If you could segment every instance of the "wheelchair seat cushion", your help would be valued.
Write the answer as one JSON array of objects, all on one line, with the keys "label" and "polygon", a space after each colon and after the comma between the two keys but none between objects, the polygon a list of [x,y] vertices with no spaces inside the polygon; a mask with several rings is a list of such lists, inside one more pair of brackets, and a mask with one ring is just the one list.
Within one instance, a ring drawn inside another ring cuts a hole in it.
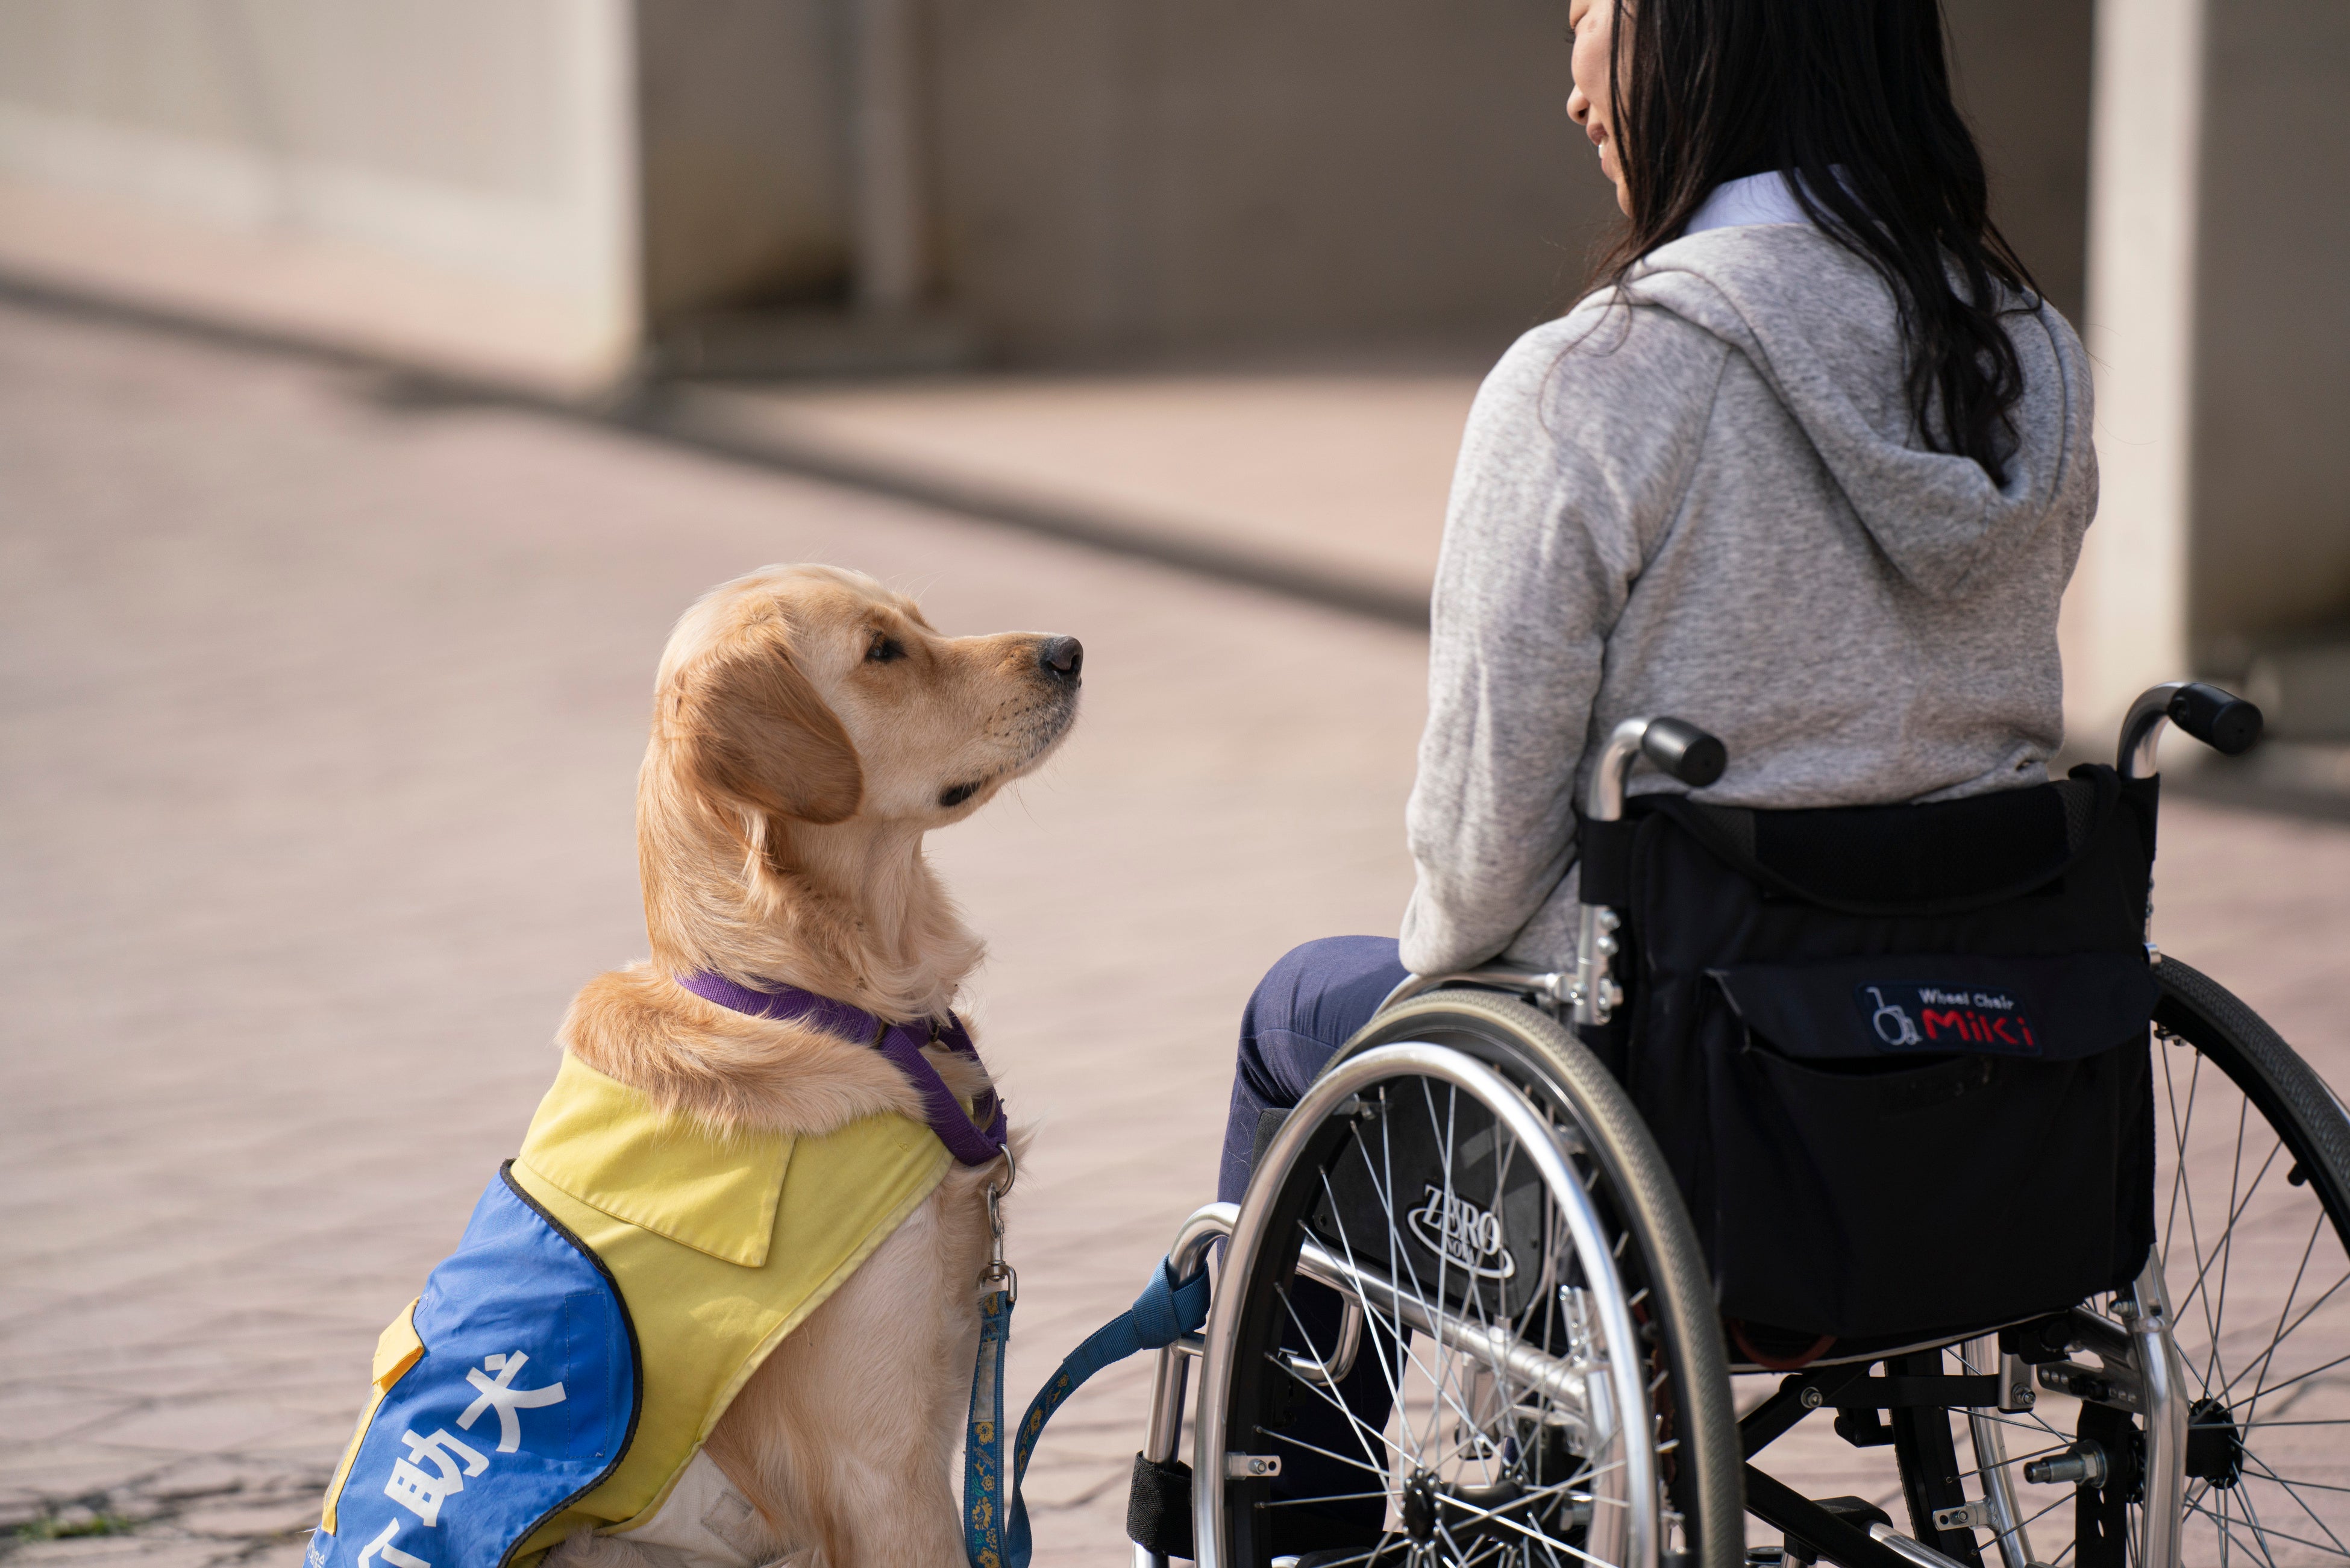
[{"label": "wheelchair seat cushion", "polygon": [[1673,1169],[1711,1262],[1726,1316],[1815,1335],[1856,1338],[1993,1324],[2064,1308],[2133,1276],[2151,1245],[2153,1137],[2147,1029],[2157,993],[2142,940],[2153,830],[2153,790],[2093,768],[2064,783],[1947,804],[1832,811],[1724,813],[1673,797],[1643,797],[1616,844],[1629,999],[1614,1027],[1592,1041],[1618,1068]]}]

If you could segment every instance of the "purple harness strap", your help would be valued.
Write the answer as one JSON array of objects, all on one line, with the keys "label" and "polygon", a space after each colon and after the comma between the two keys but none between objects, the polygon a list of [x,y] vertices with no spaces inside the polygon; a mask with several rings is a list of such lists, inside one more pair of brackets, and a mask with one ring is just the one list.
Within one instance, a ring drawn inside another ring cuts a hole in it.
[{"label": "purple harness strap", "polygon": [[964,1111],[921,1050],[933,1041],[976,1061],[979,1056],[964,1025],[951,1013],[944,1029],[934,1029],[925,1023],[891,1024],[866,1010],[793,986],[772,992],[749,989],[714,973],[705,971],[677,978],[677,983],[706,1001],[748,1015],[809,1023],[847,1038],[869,1042],[913,1083],[923,1097],[928,1126],[963,1166],[983,1166],[1002,1156],[1008,1137],[1004,1106],[991,1088],[979,1103],[974,1114],[989,1118],[983,1132]]}]

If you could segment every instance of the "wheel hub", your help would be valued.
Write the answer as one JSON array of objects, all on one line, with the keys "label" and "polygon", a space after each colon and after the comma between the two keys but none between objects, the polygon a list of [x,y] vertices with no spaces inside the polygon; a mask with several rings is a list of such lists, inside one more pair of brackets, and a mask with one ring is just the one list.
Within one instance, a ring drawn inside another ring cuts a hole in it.
[{"label": "wheel hub", "polygon": [[1438,1522],[1438,1492],[1434,1477],[1424,1469],[1415,1470],[1403,1485],[1399,1510],[1404,1533],[1415,1543],[1425,1546],[1435,1541]]},{"label": "wheel hub", "polygon": [[2216,1397],[2194,1402],[2189,1410],[2185,1469],[2188,1475],[2221,1490],[2232,1489],[2241,1477],[2245,1454],[2241,1433],[2224,1402]]}]

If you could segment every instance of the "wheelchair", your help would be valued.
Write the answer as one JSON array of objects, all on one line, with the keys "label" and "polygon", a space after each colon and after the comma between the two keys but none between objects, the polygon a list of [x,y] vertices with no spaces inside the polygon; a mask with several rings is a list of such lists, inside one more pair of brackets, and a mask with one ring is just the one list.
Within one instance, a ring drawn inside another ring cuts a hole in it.
[{"label": "wheelchair", "polygon": [[[1626,786],[1640,758],[1700,788],[1723,771],[1721,742],[1676,720],[1629,721],[1614,731],[1582,802],[1582,924],[1572,973],[1475,972],[1409,978],[1265,1136],[1244,1200],[1193,1212],[1168,1254],[1170,1278],[1215,1270],[1206,1326],[1160,1351],[1128,1508],[1138,1568],[1188,1557],[1206,1568],[1613,1567],[1981,1568],[1991,1550],[2003,1568],[2264,1568],[2350,1559],[2350,1112],[2242,1002],[2148,940],[2158,739],[2171,723],[2230,753],[2258,739],[2258,711],[2210,686],[2173,683],[2147,692],[2126,718],[2116,767],[1950,804],[1833,811],[1736,812]],[[1760,1461],[1815,1416],[1785,1468]],[[1782,1540],[1748,1551],[1749,1513]]]}]

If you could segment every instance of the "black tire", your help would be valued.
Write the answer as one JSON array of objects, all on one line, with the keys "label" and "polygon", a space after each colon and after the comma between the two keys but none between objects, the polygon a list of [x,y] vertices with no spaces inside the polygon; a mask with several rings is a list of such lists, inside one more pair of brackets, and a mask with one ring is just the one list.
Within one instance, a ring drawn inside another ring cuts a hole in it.
[{"label": "black tire", "polygon": [[[1228,1482],[1220,1563],[1259,1565],[1303,1550],[1305,1563],[1388,1564],[1585,1563],[1614,1538],[1588,1520],[1613,1520],[1600,1481],[1554,1479],[1607,1469],[1571,1450],[1559,1417],[1532,1392],[1422,1329],[1432,1366],[1430,1430],[1451,1435],[1419,1449],[1407,1414],[1376,1434],[1350,1415],[1355,1458],[1290,1437],[1301,1399],[1317,1415],[1330,1399],[1284,1366],[1282,1338],[1326,1355],[1331,1315],[1301,1311],[1292,1275],[1308,1235],[1356,1249],[1343,1215],[1367,1185],[1387,1218],[1388,1275],[1410,1274],[1414,1307],[1550,1354],[1588,1343],[1590,1277],[1559,1244],[1561,1220],[1533,1220],[1523,1184],[1512,1187],[1505,1132],[1456,1096],[1440,1103],[1431,1079],[1398,1075],[1354,1095],[1298,1142],[1284,1167],[1260,1168],[1246,1206],[1263,1209],[1268,1228],[1247,1276],[1219,1282],[1235,1303],[1228,1378],[1203,1382],[1201,1401],[1219,1400],[1229,1449],[1292,1454],[1290,1480]],[[1651,1449],[1662,1481],[1660,1547],[1699,1568],[1735,1568],[1744,1558],[1742,1459],[1713,1294],[1680,1199],[1646,1128],[1612,1076],[1560,1023],[1512,997],[1457,988],[1420,996],[1384,1012],[1334,1057],[1321,1082],[1381,1047],[1421,1043],[1463,1055],[1497,1074],[1551,1130],[1610,1240],[1654,1416]],[[1375,1356],[1391,1397],[1408,1399],[1411,1337],[1373,1311],[1357,1365]],[[1303,1522],[1343,1513],[1340,1483],[1356,1489],[1355,1515],[1381,1521],[1382,1533],[1318,1536]],[[1419,1240],[1403,1241],[1395,1196],[1409,1179],[1441,1171],[1407,1214]],[[1461,1249],[1461,1276],[1450,1284],[1430,1229],[1442,1228],[1444,1250]],[[1492,1197],[1488,1210],[1470,1177],[1489,1146]],[[1388,1171],[1383,1191],[1371,1157],[1373,1128]],[[1399,1532],[1415,1517],[1424,1521],[1415,1552]],[[1558,1505],[1580,1498],[1581,1527]],[[1301,1492],[1314,1466],[1332,1476]],[[1347,1184],[1350,1159],[1373,1174]],[[1437,1281],[1431,1310],[1422,1272]],[[1525,1251],[1529,1233],[1553,1238]],[[1446,1399],[1447,1366],[1460,1395]],[[1416,1147],[1434,1162],[1410,1167]]]},{"label": "black tire", "polygon": [[2267,1023],[2224,987],[2178,959],[2166,955],[2156,971],[2163,992],[2154,1018],[2158,1032],[2188,1044],[2221,1069],[2247,1096],[2302,1166],[2308,1183],[2345,1246],[2350,1246],[2350,1114],[2323,1079]]}]

